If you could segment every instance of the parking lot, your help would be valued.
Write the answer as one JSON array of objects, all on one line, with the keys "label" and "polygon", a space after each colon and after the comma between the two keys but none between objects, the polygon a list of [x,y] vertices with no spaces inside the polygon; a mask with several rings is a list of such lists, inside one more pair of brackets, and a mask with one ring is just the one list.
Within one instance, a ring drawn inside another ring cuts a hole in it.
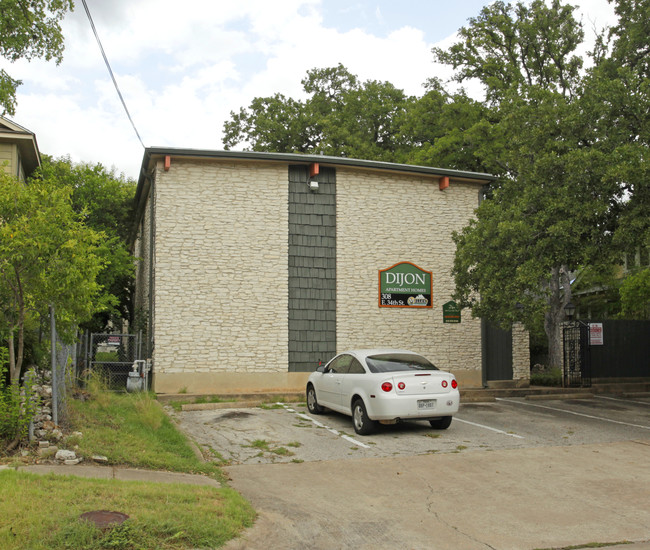
[{"label": "parking lot", "polygon": [[522,398],[503,398],[491,403],[463,403],[449,430],[433,430],[427,422],[402,423],[395,425],[381,425],[375,434],[366,437],[355,435],[350,417],[331,412],[321,415],[309,415],[304,403],[277,404],[247,409],[226,409],[178,412],[173,414],[181,429],[197,443],[205,454],[234,465],[338,460],[348,458],[372,458],[410,456],[440,453],[464,453],[522,448],[577,445],[635,440],[650,440],[650,397],[645,396],[625,398],[614,396],[599,395],[588,399],[550,400],[533,400]]}]

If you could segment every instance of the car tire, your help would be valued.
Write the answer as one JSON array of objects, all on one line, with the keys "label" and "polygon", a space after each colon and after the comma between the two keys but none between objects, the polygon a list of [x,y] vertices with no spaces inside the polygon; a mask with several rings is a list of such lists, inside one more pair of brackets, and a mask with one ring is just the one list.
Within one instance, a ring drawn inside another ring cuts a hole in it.
[{"label": "car tire", "polygon": [[452,420],[452,416],[446,416],[429,421],[432,428],[435,429],[448,429],[451,424]]},{"label": "car tire", "polygon": [[353,426],[356,433],[360,435],[367,435],[372,433],[376,427],[376,421],[371,420],[368,416],[364,403],[361,399],[357,399],[353,404],[352,409]]},{"label": "car tire", "polygon": [[311,383],[307,388],[306,392],[306,396],[307,406],[310,413],[315,414],[319,414],[323,413],[323,407],[318,404],[315,389]]}]

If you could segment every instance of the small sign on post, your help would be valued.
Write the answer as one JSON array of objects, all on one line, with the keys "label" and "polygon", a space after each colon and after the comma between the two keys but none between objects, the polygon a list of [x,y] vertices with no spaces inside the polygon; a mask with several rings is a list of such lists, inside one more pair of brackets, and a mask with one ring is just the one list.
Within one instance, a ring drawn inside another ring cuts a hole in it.
[{"label": "small sign on post", "polygon": [[453,301],[449,301],[443,305],[443,323],[452,323],[457,324],[461,322],[461,310],[457,303]]}]

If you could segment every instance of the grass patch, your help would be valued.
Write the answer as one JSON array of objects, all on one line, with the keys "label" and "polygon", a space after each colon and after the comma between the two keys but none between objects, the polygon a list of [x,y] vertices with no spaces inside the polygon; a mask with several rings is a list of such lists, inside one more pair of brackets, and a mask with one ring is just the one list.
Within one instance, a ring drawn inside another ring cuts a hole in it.
[{"label": "grass patch", "polygon": [[[29,549],[33,550],[160,549],[214,548],[222,545],[252,524],[256,512],[243,498],[230,488],[78,478],[73,476],[43,476],[3,469],[0,474],[0,548],[7,550]],[[194,454],[186,438],[177,430],[153,395],[148,393],[120,394],[105,391],[101,379],[92,377],[86,386],[91,398],[86,401],[71,400],[69,412],[72,429],[80,431],[83,435],[74,437],[78,454],[86,457],[95,454],[106,456],[110,464],[149,469],[205,474],[222,481],[223,475],[217,464],[201,462]],[[131,516],[123,525],[102,531],[78,518],[82,513],[95,510],[119,511]]]},{"label": "grass patch", "polygon": [[[3,519],[0,529],[0,548],[7,550],[29,549],[34,550],[91,550],[104,548],[119,549],[153,548],[162,549],[210,548],[221,546],[253,523],[254,512],[248,503],[232,489],[174,484],[165,484],[86,479],[69,476],[42,476],[8,470],[0,471],[0,515]],[[124,512],[131,517],[121,526],[103,531],[78,518],[82,513],[100,509]]]},{"label": "grass patch", "polygon": [[77,453],[83,456],[102,455],[107,457],[109,464],[117,464],[140,468],[206,474],[219,479],[222,473],[215,464],[202,462],[196,457],[185,436],[178,431],[153,395],[149,393],[124,394],[109,392],[93,393],[93,398],[86,401],[72,400],[70,404],[70,418],[72,426],[83,434],[78,443],[79,448]]},{"label": "grass patch", "polygon": [[109,352],[96,352],[94,361],[99,362],[120,362],[120,358],[117,351],[111,351]]}]

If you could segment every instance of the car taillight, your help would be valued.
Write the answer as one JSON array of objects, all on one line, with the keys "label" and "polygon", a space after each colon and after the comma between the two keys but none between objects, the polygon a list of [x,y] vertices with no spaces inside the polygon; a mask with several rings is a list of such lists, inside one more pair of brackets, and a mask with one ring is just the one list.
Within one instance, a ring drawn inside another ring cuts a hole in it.
[{"label": "car taillight", "polygon": [[451,383],[452,388],[455,389],[458,387],[458,384],[456,380],[454,378]]},{"label": "car taillight", "polygon": [[385,392],[390,392],[393,388],[393,387],[392,383],[388,382],[384,382],[383,384],[382,382],[381,389]]},{"label": "car taillight", "polygon": [[441,383],[442,387],[445,388],[448,386],[448,382],[445,380],[444,379]]},{"label": "car taillight", "polygon": [[404,390],[405,388],[405,384],[404,382],[400,382],[398,383],[398,387],[400,390]]}]

